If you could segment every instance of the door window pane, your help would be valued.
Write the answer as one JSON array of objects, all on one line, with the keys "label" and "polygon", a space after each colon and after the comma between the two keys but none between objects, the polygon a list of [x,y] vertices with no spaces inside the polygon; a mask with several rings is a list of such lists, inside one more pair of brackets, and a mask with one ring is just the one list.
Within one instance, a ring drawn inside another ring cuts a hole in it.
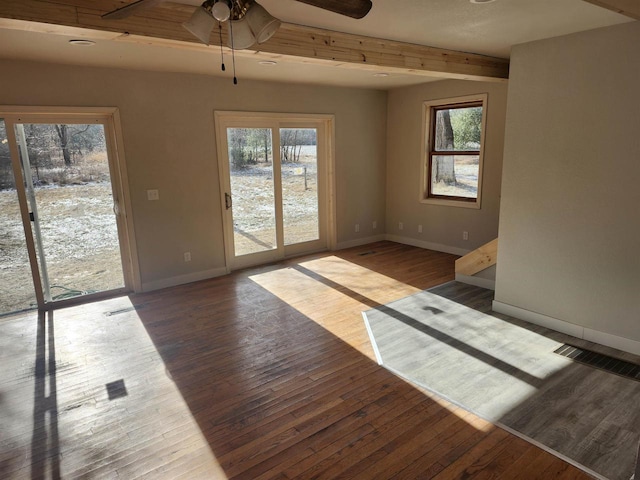
[{"label": "door window pane", "polygon": [[318,188],[317,165],[317,129],[304,129],[282,128],[280,132],[280,137],[283,207],[284,245],[290,245],[319,239]]},{"label": "door window pane", "polygon": [[227,128],[227,134],[233,225],[234,249],[236,256],[276,249],[276,225],[273,168],[272,139],[270,129],[248,128]]}]

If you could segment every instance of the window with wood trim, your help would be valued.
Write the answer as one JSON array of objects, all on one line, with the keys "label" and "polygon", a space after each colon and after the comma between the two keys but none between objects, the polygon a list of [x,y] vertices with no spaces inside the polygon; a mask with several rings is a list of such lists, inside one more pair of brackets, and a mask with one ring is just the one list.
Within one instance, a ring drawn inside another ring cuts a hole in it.
[{"label": "window with wood trim", "polygon": [[423,179],[423,200],[427,203],[439,203],[480,208],[482,166],[487,94],[475,96],[444,100],[436,102],[424,102],[425,157]]}]

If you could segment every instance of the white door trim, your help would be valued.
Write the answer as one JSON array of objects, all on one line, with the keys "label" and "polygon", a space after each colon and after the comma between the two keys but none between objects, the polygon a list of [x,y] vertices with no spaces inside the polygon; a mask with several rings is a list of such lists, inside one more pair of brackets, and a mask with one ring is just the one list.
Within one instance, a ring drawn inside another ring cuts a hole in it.
[{"label": "white door trim", "polygon": [[[226,207],[226,194],[228,190],[229,172],[226,133],[226,128],[272,128],[274,132],[281,128],[304,125],[323,129],[323,144],[318,146],[318,155],[324,154],[326,163],[322,177],[318,176],[318,183],[323,182],[325,198],[319,200],[324,211],[325,220],[322,228],[326,237],[326,249],[334,249],[337,243],[335,202],[335,152],[334,148],[335,120],[334,115],[320,114],[280,113],[228,111],[214,111],[214,117],[220,189],[220,201],[223,223],[225,250],[225,259],[227,272],[248,266],[266,262],[278,258],[284,258],[286,255],[282,248],[276,249],[277,258],[271,250],[263,255],[255,254],[254,261],[245,264],[236,260],[233,251],[233,225]],[[272,138],[273,158],[279,157],[279,138]],[[281,193],[276,193],[276,202],[281,211],[282,203]],[[273,171],[276,188],[279,181],[279,172]],[[278,231],[278,244],[281,244],[282,232]]]}]

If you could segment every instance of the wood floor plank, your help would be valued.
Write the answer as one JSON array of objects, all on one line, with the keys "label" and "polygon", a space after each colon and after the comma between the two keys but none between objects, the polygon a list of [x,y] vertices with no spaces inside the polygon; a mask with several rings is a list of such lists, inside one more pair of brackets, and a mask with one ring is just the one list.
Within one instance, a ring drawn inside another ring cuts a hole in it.
[{"label": "wood floor plank", "polygon": [[[314,463],[312,467],[304,471],[285,472],[289,478],[335,478],[341,473],[364,458],[368,458],[374,462],[387,453],[380,449],[385,444],[399,436],[407,430],[419,425],[426,427],[438,415],[442,415],[442,411],[432,405],[422,406],[405,416],[399,417],[393,422],[386,422],[376,429],[369,435],[360,439],[357,443],[353,443],[344,448],[322,461]],[[377,451],[379,455],[375,456]]]},{"label": "wood floor plank", "polygon": [[[301,470],[305,470],[304,465],[299,462],[306,462],[310,465],[318,462],[339,451],[350,444],[358,442],[362,437],[373,432],[374,428],[371,422],[387,413],[386,406],[391,402],[397,401],[401,394],[393,390],[382,397],[375,399],[370,403],[362,406],[356,411],[321,430],[312,436],[306,445],[308,449],[302,456],[290,450],[281,453],[283,458],[273,458],[274,466],[260,475],[250,470],[246,472],[248,476],[257,480],[270,478],[283,469],[288,469],[294,466]],[[404,406],[408,409],[420,403],[421,399],[419,395],[406,396],[402,399]],[[369,422],[362,425],[363,417]]]},{"label": "wood floor plank", "polygon": [[408,430],[398,437],[387,443],[377,452],[372,455],[379,459],[374,464],[367,457],[343,472],[344,476],[353,478],[357,477],[387,479],[410,462],[411,455],[420,452],[422,448],[427,448],[438,441],[437,437],[447,429],[461,426],[456,424],[460,420],[456,415],[448,414],[443,411],[443,415],[439,419],[435,416],[430,419],[428,428],[424,429],[422,425],[417,425],[413,428]]},{"label": "wood floor plank", "polygon": [[[0,321],[0,478],[9,480],[26,478],[273,479],[348,478],[448,478],[469,473],[487,478],[516,478],[524,470],[533,477],[588,478],[576,468],[398,377],[377,364],[360,312],[453,279],[455,256],[388,242],[380,242],[337,252],[318,253],[187,285],[62,309],[47,315],[26,312]],[[108,385],[120,385],[113,395]]]}]

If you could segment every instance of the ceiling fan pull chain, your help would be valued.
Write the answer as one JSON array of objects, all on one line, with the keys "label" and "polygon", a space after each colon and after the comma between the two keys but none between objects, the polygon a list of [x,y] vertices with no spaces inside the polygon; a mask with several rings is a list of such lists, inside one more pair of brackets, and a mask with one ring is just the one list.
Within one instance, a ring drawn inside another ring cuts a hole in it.
[{"label": "ceiling fan pull chain", "polygon": [[233,81],[234,85],[237,85],[238,81],[236,76],[235,61],[234,36],[233,38],[233,22],[230,18],[229,24],[229,28],[230,32],[229,32],[231,40],[232,65],[233,71]]},{"label": "ceiling fan pull chain", "polygon": [[221,70],[225,72],[224,56],[222,42],[223,44],[222,33],[222,23],[218,21],[219,27],[220,46],[221,56]]},{"label": "ceiling fan pull chain", "polygon": [[235,70],[235,57],[233,49],[232,50],[232,55],[233,73],[233,81],[234,85],[237,85],[238,83]]}]

